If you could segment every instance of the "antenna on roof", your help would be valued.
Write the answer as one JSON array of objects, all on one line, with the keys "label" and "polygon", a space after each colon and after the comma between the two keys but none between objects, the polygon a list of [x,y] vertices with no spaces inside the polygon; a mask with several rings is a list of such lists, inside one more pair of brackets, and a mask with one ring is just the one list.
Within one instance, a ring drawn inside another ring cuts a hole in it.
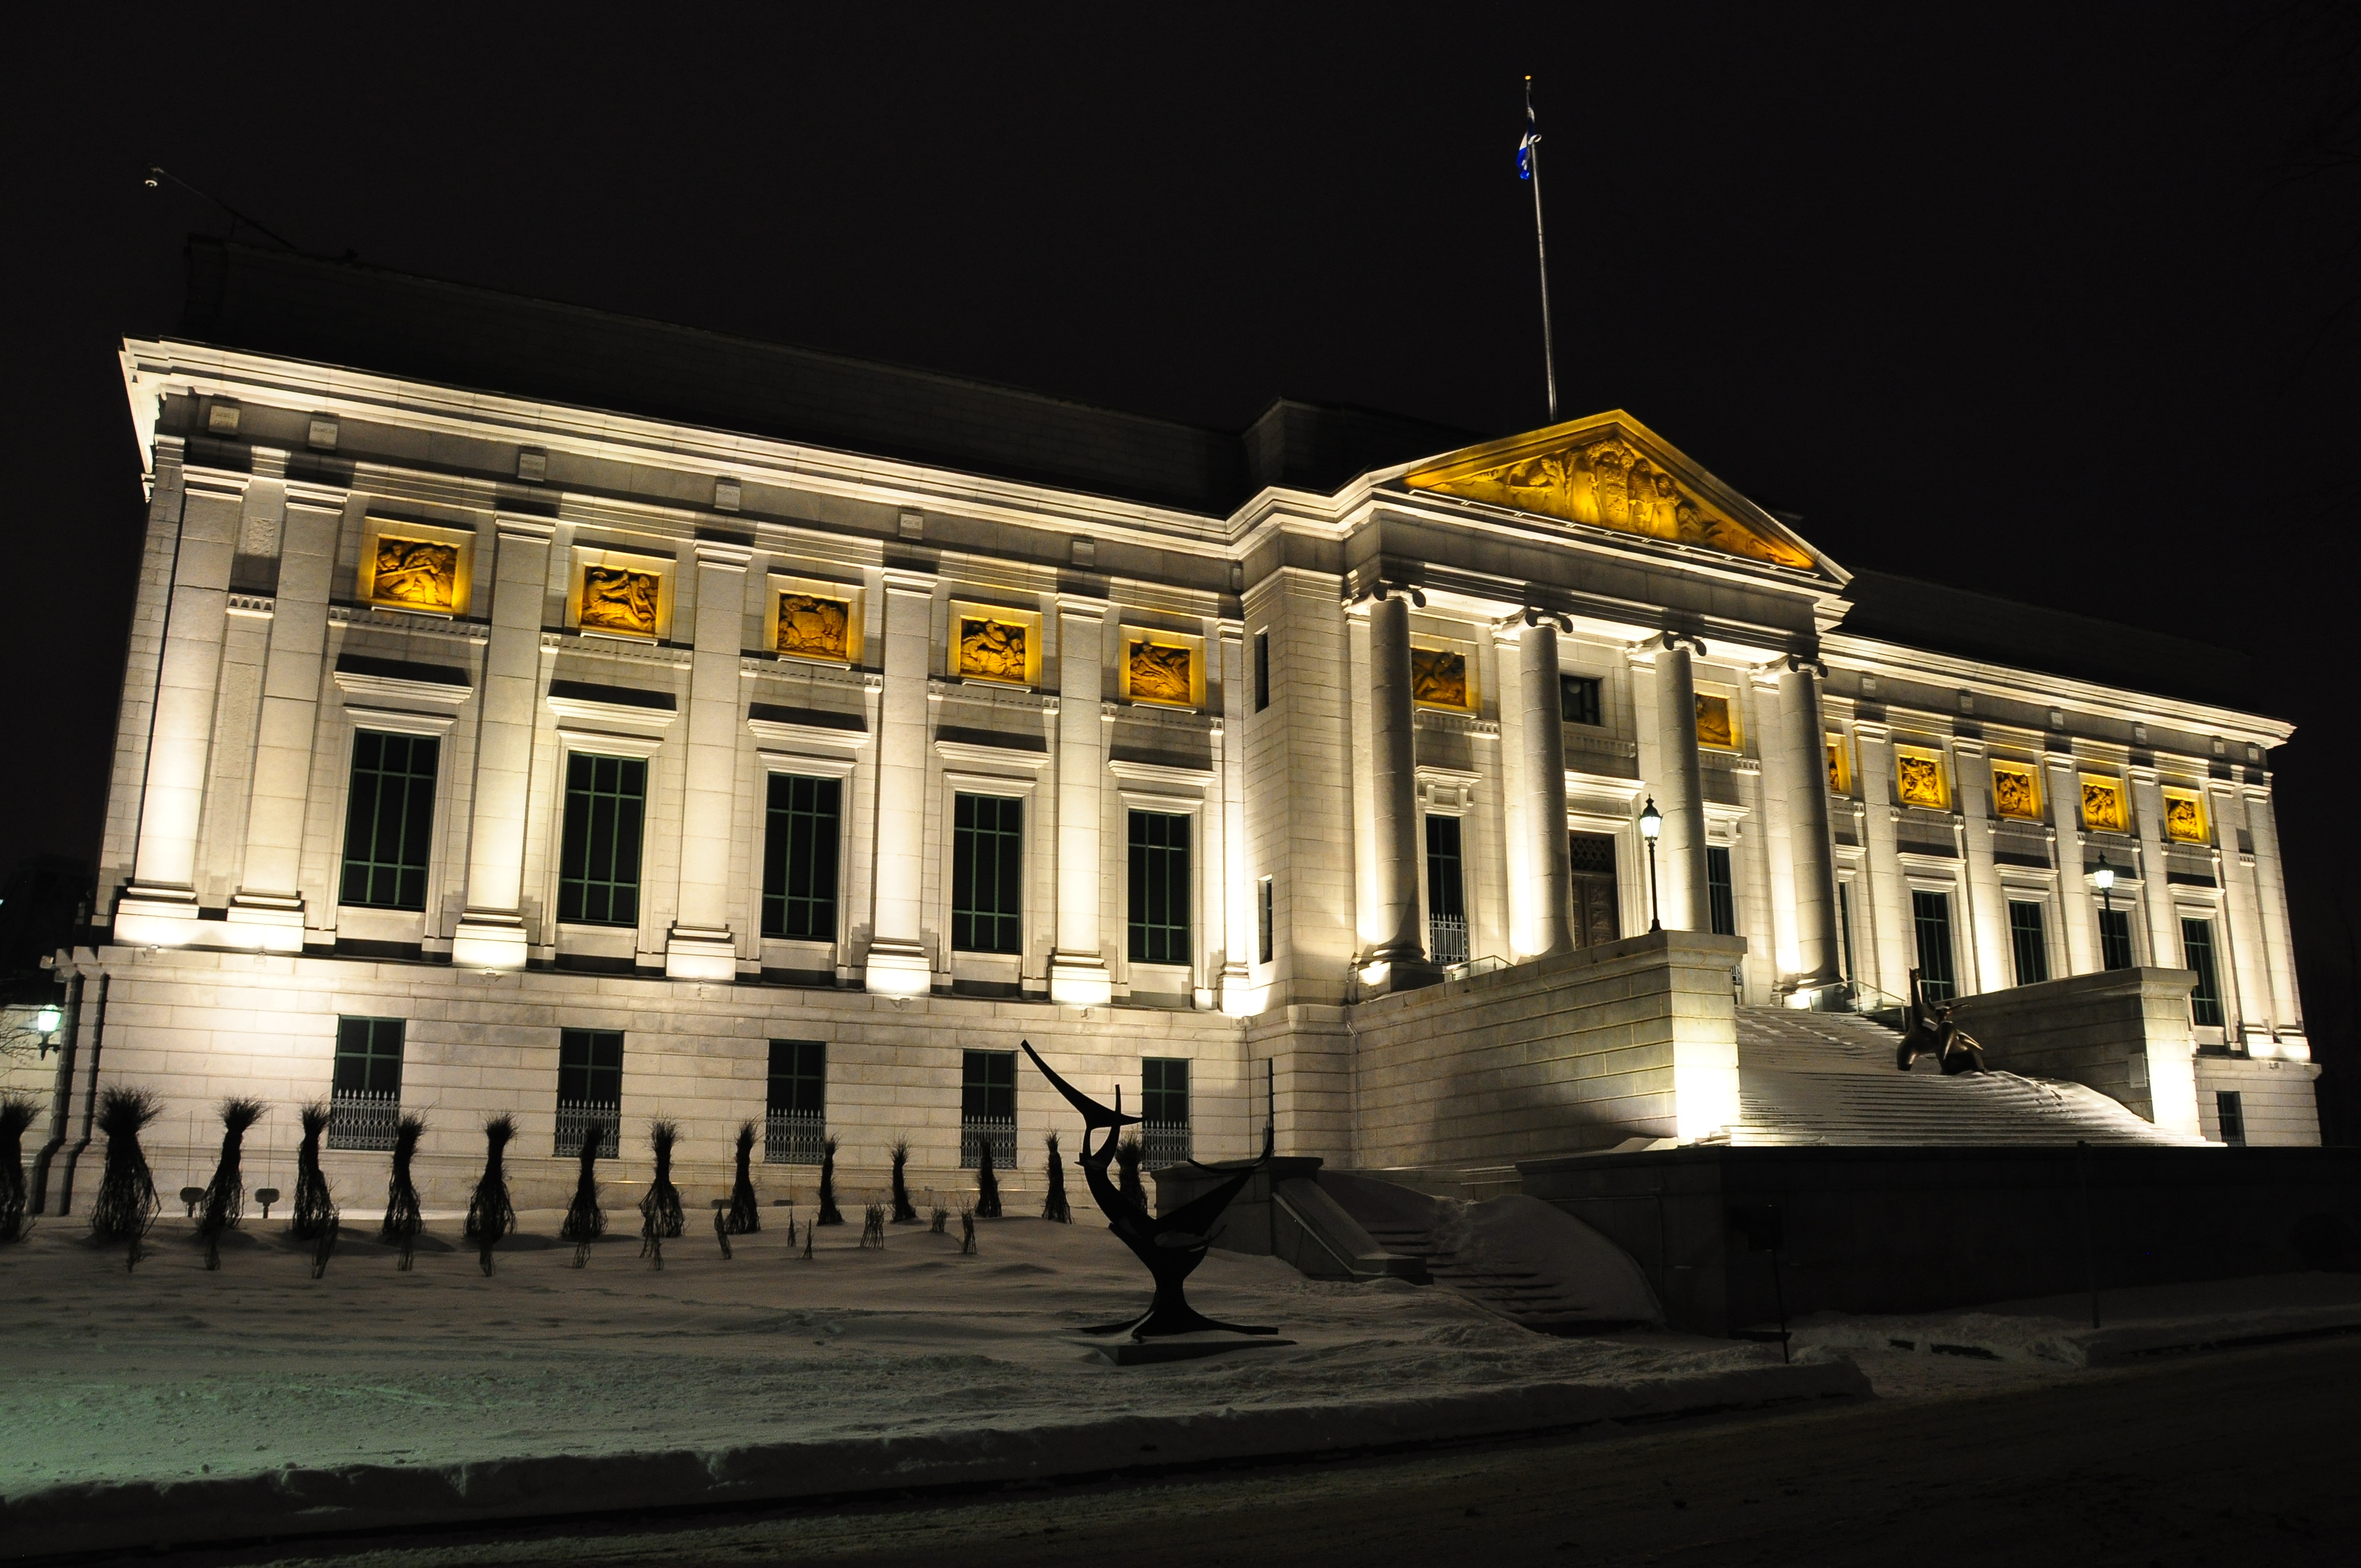
[{"label": "antenna on roof", "polygon": [[149,165],[142,181],[148,189],[157,190],[166,181],[216,207],[232,219],[234,225],[242,224],[290,252],[301,256],[311,255],[271,229],[236,209],[218,198],[192,185],[158,165]]}]

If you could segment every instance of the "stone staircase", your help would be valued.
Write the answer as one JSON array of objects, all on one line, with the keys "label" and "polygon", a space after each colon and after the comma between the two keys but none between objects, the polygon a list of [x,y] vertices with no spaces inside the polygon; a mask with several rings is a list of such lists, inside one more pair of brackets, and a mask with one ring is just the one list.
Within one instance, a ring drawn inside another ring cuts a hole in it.
[{"label": "stone staircase", "polygon": [[1905,1075],[1894,1067],[1899,1035],[1859,1015],[1741,1007],[1737,1014],[1741,1117],[1728,1131],[1732,1146],[2013,1146],[2065,1144],[2202,1145],[2204,1140],[2164,1131],[2103,1094],[2074,1083],[2034,1080],[1997,1071],[1945,1078],[1933,1058],[1923,1058]]}]

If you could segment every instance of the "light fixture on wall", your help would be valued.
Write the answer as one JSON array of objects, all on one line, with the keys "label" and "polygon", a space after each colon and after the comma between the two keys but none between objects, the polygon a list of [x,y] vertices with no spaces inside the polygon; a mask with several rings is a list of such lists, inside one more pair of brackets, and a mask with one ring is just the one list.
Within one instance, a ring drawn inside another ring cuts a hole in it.
[{"label": "light fixture on wall", "polygon": [[1651,933],[1661,931],[1657,885],[1656,845],[1662,830],[1663,818],[1651,795],[1647,800],[1640,817],[1640,828],[1647,846],[1649,857],[1651,907]]},{"label": "light fixture on wall", "polygon": [[2092,873],[2092,883],[2103,894],[2103,905],[2108,914],[2112,915],[2112,892],[2116,881],[2116,870],[2106,859],[2103,850],[2097,866]]},{"label": "light fixture on wall", "polygon": [[45,1005],[36,1013],[33,1021],[35,1030],[43,1036],[39,1049],[39,1056],[44,1058],[53,1049],[58,1048],[55,1036],[62,1024],[62,1013],[55,1005]]}]

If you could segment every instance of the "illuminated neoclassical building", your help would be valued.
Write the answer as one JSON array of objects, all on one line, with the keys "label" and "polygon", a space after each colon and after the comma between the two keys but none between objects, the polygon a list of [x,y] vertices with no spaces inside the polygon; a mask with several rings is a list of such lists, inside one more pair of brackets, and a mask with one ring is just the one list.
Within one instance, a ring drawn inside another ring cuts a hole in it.
[{"label": "illuminated neoclassical building", "polygon": [[[1894,1075],[1890,1039],[1828,1008],[1904,991],[1912,967],[1962,1002],[2005,1066],[2087,1085],[2086,1126],[2169,1140],[2317,1141],[2268,767],[2289,727],[2221,700],[2226,654],[1845,568],[1631,415],[1613,411],[1485,444],[1396,419],[1279,402],[1242,435],[388,274],[199,244],[182,334],[124,345],[126,391],[152,497],[103,850],[101,935],[60,959],[72,998],[61,1165],[81,1146],[92,1072],[166,1093],[165,1142],[225,1092],[337,1100],[339,1145],[359,1159],[399,1108],[429,1115],[429,1173],[455,1191],[489,1111],[520,1117],[528,1180],[552,1180],[587,1121],[682,1121],[692,1170],[717,1169],[740,1123],[763,1122],[774,1178],[809,1159],[823,1124],[862,1172],[906,1135],[925,1179],[949,1184],[986,1142],[1031,1170],[1054,1106],[1010,1053],[1027,1038],[1085,1087],[1145,1109],[1158,1157],[1240,1156],[1273,1116],[1279,1147],[1356,1166],[1489,1166],[1641,1139],[1848,1137],[1806,1090],[1814,1074]],[[1913,1076],[1916,1136],[2001,1136],[2012,1111]]]}]

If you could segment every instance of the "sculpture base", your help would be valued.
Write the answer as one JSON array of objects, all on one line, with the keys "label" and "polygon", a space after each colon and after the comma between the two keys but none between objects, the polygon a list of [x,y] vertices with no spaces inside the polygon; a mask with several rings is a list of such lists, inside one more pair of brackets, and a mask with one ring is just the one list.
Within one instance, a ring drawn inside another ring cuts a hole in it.
[{"label": "sculpture base", "polygon": [[1075,1342],[1119,1366],[1168,1364],[1203,1358],[1241,1351],[1290,1346],[1298,1342],[1277,1338],[1178,1338],[1145,1342],[1121,1341],[1114,1343]]}]

